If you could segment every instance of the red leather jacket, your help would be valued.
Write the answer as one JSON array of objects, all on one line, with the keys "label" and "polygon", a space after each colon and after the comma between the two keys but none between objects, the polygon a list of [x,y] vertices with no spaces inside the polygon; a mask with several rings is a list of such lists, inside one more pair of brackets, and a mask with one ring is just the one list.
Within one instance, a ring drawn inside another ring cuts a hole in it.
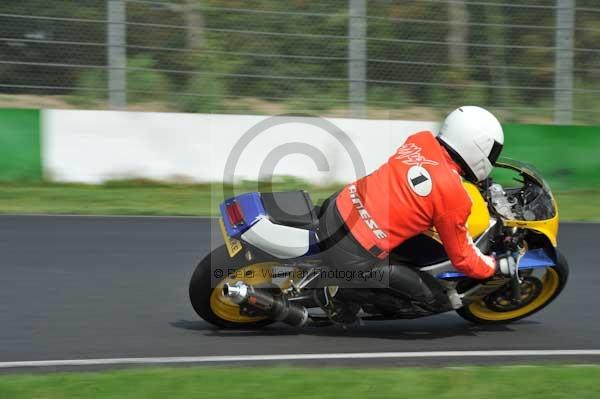
[{"label": "red leather jacket", "polygon": [[448,256],[456,269],[474,278],[487,278],[493,275],[495,270],[495,259],[482,254],[474,245],[466,227],[466,223],[471,211],[472,201],[463,186],[459,167],[440,144],[431,132],[425,131],[410,136],[407,140],[385,164],[369,175],[345,187],[337,197],[336,205],[349,230],[356,240],[367,250],[379,258],[384,259],[392,249],[408,239],[435,227],[439,234]]}]

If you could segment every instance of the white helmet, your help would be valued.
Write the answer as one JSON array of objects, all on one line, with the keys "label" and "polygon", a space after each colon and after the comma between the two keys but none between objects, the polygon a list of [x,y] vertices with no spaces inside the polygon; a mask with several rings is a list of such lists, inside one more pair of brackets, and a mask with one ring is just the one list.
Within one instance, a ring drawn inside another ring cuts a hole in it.
[{"label": "white helmet", "polygon": [[461,167],[467,179],[476,182],[484,180],[488,177],[502,150],[504,142],[504,133],[501,125],[494,115],[482,108],[474,106],[463,106],[449,114],[445,120],[439,132],[438,139],[447,150],[451,156]]}]

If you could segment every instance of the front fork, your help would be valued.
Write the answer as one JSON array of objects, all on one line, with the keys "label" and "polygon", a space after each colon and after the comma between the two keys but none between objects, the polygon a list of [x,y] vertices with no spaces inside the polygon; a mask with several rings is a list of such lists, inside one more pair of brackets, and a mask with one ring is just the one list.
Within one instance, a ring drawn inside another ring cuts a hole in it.
[{"label": "front fork", "polygon": [[522,282],[519,272],[519,264],[524,255],[527,250],[527,246],[524,237],[523,231],[515,227],[507,230],[503,240],[502,245],[506,252],[515,256],[516,265],[511,275],[500,278],[493,278],[473,287],[461,294],[457,292],[454,286],[446,286],[449,299],[454,309],[457,309],[475,301],[480,300],[504,286],[508,283],[511,289],[513,303],[521,304],[521,286]]},{"label": "front fork", "polygon": [[506,251],[515,257],[515,262],[516,262],[514,270],[510,278],[510,283],[512,294],[512,302],[518,304],[521,302],[521,285],[522,281],[519,275],[519,264],[527,249],[524,239],[524,232],[516,227],[511,227],[505,236],[503,242]]},{"label": "front fork", "polygon": [[519,304],[521,301],[521,285],[522,281],[519,276],[518,267],[514,274],[509,278],[497,278],[486,281],[485,283],[479,284],[462,293],[458,293],[454,287],[447,288],[447,293],[450,301],[454,309],[457,309],[469,304],[480,300],[500,289],[508,283],[510,285],[512,293],[512,302]]}]

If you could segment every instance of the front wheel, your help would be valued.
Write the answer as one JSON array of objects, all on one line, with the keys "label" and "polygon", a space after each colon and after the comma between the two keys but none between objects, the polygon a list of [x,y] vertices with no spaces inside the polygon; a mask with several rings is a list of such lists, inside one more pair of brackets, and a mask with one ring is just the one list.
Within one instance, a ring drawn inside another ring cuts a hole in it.
[{"label": "front wheel", "polygon": [[258,285],[270,282],[271,269],[277,262],[256,260],[251,263],[246,260],[242,251],[231,259],[225,246],[223,246],[216,249],[204,258],[197,267],[192,276],[189,287],[189,293],[191,304],[198,315],[207,322],[223,328],[259,328],[274,322],[266,317],[252,317],[240,314],[240,307],[223,295],[222,288],[225,283],[233,284],[238,281],[242,281],[248,284]]},{"label": "front wheel", "polygon": [[504,287],[478,301],[457,310],[459,315],[469,321],[479,324],[506,324],[527,317],[539,311],[549,304],[561,293],[567,282],[569,273],[569,266],[563,255],[559,253],[556,266],[542,269],[522,278],[521,291],[521,302],[515,305],[511,300],[511,291],[508,284]]}]

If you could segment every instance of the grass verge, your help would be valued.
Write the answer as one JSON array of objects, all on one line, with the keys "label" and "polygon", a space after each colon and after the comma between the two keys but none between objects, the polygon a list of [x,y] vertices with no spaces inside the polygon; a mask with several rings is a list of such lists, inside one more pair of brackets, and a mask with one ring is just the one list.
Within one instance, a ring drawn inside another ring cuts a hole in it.
[{"label": "grass verge", "polygon": [[[90,215],[157,215],[180,216],[188,215],[203,216],[214,216],[218,214],[218,205],[228,193],[221,185],[211,184],[165,184],[142,181],[119,181],[98,185],[39,183],[0,183],[0,213],[8,214],[22,213],[75,214]],[[273,184],[273,191],[297,190],[301,187],[308,187],[315,203],[319,203],[337,190],[338,186],[322,187],[310,187],[305,183],[300,183],[287,179]],[[259,188],[257,183],[245,182],[236,187],[236,193],[255,191]]]},{"label": "grass verge", "polygon": [[[0,185],[0,212],[5,214],[24,213],[103,215],[161,215],[180,216],[184,215],[213,216],[218,215],[218,204],[222,201],[224,192],[221,186],[208,184],[198,185],[168,184],[129,181],[127,182],[114,182],[97,186],[91,185],[36,183],[5,183]],[[600,188],[584,190],[564,191],[555,193],[559,205],[561,220],[588,221],[600,221]],[[306,186],[317,204],[337,190],[339,186],[318,187],[292,181],[284,180],[273,185],[273,190],[292,190]],[[247,182],[236,188],[236,192],[254,191],[258,188],[256,183]]]},{"label": "grass verge", "polygon": [[520,367],[491,366],[487,367],[466,367],[453,369],[399,368],[372,369],[292,368],[152,368],[99,372],[80,372],[37,375],[0,375],[0,397],[13,399],[30,398],[123,398],[134,399],[207,397],[212,398],[252,397],[269,398],[293,398],[308,397],[331,398],[356,398],[375,397],[379,398],[444,399],[448,398],[477,399],[512,398],[543,399],[576,398],[581,399],[598,398],[600,394],[600,367],[536,366]]}]

